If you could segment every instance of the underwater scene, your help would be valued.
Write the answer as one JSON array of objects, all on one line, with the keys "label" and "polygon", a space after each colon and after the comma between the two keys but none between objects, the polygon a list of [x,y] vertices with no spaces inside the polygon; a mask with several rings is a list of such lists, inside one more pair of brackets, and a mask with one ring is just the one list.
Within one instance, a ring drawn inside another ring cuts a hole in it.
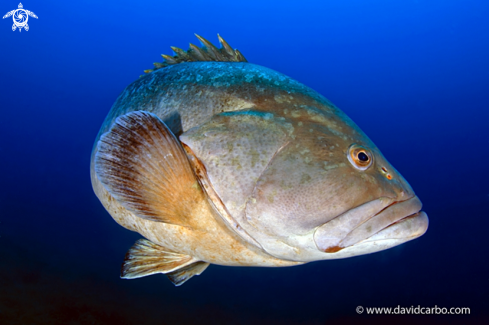
[{"label": "underwater scene", "polygon": [[0,48],[0,267],[0,324],[489,324],[489,2],[480,0],[375,0],[275,1],[37,1],[21,2],[1,1]]}]

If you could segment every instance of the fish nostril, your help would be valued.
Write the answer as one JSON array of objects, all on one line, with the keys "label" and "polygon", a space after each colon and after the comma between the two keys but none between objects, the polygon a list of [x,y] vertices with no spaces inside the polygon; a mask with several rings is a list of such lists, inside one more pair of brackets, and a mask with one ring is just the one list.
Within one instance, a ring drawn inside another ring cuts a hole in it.
[{"label": "fish nostril", "polygon": [[387,179],[391,180],[393,178],[391,174],[390,175],[385,167],[380,168],[382,169],[382,171],[387,175],[385,175]]}]

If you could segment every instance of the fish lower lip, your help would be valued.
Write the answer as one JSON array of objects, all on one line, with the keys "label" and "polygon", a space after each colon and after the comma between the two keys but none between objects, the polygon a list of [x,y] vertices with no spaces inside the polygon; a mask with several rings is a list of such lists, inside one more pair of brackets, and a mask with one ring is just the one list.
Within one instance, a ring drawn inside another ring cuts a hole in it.
[{"label": "fish lower lip", "polygon": [[391,204],[354,229],[344,238],[340,241],[340,246],[346,247],[351,246],[361,241],[373,236],[388,227],[408,217],[413,216],[421,211],[422,205],[418,197],[415,196],[407,200]]},{"label": "fish lower lip", "polygon": [[[344,248],[352,246],[360,242],[368,240],[373,237],[385,237],[389,233],[398,230],[403,237],[410,238],[409,229],[399,229],[399,227],[406,227],[413,222],[421,228],[416,222],[424,220],[424,217],[416,221],[409,222],[410,218],[414,219],[424,213],[421,210],[422,204],[416,195],[406,200],[391,202],[372,214],[367,218],[360,217],[377,206],[382,204],[382,198],[374,201],[369,202],[357,208],[353,209],[341,216],[325,224],[318,229],[315,234],[315,241],[318,248],[327,253],[334,253]],[[388,230],[386,229],[407,221],[407,223]],[[417,233],[419,230],[412,230]],[[355,223],[351,222],[356,219]],[[377,236],[380,232],[382,234]]]},{"label": "fish lower lip", "polygon": [[[416,212],[406,216],[400,219],[389,224],[385,227],[379,230],[377,233],[382,231],[390,227],[400,223],[407,219],[412,218],[414,218],[420,215],[420,213],[422,213],[423,212],[420,210]],[[389,208],[390,208],[396,204],[401,203],[407,201],[408,200],[403,201],[396,201],[392,203],[379,212],[370,218],[373,218],[377,216]]]},{"label": "fish lower lip", "polygon": [[429,223],[428,217],[424,211],[419,211],[419,212],[409,215],[389,225],[370,237],[361,242],[363,243],[374,242],[378,244],[386,240],[395,240],[403,242],[411,240],[418,237],[422,235],[427,231]]}]

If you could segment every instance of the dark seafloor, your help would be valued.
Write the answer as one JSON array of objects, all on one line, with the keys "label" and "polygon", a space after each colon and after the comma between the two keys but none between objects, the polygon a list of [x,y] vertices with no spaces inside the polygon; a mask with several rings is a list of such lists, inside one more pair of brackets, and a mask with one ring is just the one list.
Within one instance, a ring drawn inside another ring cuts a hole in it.
[{"label": "dark seafloor", "polygon": [[[27,1],[22,4],[40,18],[28,18],[29,31],[11,31],[12,17],[0,20],[0,324],[438,324],[489,324],[489,1],[418,0],[402,1],[282,1]],[[160,53],[171,54],[170,45],[186,49],[188,42],[198,43],[192,33],[198,33],[216,44],[218,32],[251,62],[277,70],[317,90],[346,112],[367,134],[414,188],[430,218],[430,227],[423,237],[385,252],[342,260],[317,262],[290,268],[246,268],[213,266],[181,287],[174,287],[162,274],[132,281],[119,279],[120,265],[128,248],[140,237],[115,224],[91,190],[89,174],[90,151],[101,124],[118,94],[156,61],[161,61]],[[470,307],[471,315],[358,315],[355,307]],[[0,15],[17,8],[17,1],[1,1]]]}]

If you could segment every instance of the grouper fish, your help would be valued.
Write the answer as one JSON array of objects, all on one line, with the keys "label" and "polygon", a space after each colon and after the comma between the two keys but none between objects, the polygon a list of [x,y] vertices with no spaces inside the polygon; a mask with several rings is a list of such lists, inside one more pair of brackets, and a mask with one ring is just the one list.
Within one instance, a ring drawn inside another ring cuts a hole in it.
[{"label": "grouper fish", "polygon": [[357,125],[332,103],[310,88],[276,71],[247,62],[244,56],[219,37],[220,49],[198,35],[202,48],[191,44],[187,51],[172,46],[175,56],[163,55],[165,60],[127,87],[117,99],[105,120],[96,139],[91,158],[91,180],[95,193],[114,220],[122,226],[143,235],[127,252],[120,277],[131,279],[158,273],[166,274],[175,285],[180,285],[195,275],[201,274],[209,265],[280,267],[298,265],[313,261],[344,258],[381,251],[421,236],[428,228],[428,216],[421,210],[422,204],[408,183]]}]

